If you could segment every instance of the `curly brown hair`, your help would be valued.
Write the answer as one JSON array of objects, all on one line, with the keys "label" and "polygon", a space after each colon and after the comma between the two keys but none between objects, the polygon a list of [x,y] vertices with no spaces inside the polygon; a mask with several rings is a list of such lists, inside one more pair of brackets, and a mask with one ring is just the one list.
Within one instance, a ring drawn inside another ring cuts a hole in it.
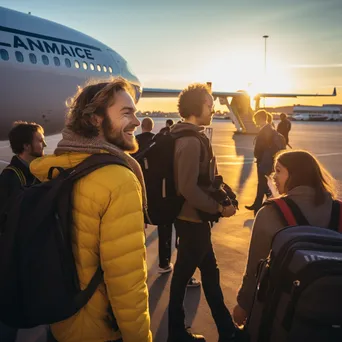
[{"label": "curly brown hair", "polygon": [[89,83],[83,88],[80,87],[74,97],[70,99],[67,103],[69,110],[67,114],[66,127],[78,134],[89,138],[98,136],[99,132],[99,128],[94,123],[93,117],[96,115],[100,117],[105,118],[107,114],[107,109],[115,103],[116,94],[121,91],[127,91],[134,99],[135,95],[134,90],[128,81],[121,77],[117,77],[107,82]]},{"label": "curly brown hair", "polygon": [[205,102],[206,95],[211,95],[211,91],[209,86],[205,84],[196,83],[190,85],[186,88],[179,94],[178,103],[178,109],[180,116],[186,119],[193,115],[197,117],[201,116],[202,112],[202,107]]}]

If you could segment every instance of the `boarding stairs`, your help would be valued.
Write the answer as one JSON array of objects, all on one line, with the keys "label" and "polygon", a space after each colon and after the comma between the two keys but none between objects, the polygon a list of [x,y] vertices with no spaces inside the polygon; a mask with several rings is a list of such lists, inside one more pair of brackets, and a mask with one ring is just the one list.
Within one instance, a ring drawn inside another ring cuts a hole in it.
[{"label": "boarding stairs", "polygon": [[250,106],[249,96],[234,96],[230,102],[229,102],[228,98],[219,98],[221,105],[226,105],[229,111],[229,115],[237,130],[237,133],[248,134],[257,134],[259,130],[253,122],[253,118],[254,112]]}]

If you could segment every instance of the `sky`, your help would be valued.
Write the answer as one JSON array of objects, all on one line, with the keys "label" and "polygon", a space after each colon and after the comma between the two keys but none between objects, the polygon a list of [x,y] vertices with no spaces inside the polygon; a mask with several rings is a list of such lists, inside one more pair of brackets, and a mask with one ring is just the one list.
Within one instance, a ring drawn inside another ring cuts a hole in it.
[{"label": "sky", "polygon": [[[193,82],[212,82],[214,90],[226,91],[247,90],[251,95],[264,91],[271,92],[332,93],[333,87],[337,87],[338,97],[283,99],[266,99],[266,105],[276,105],[342,103],[342,0],[175,0],[171,1],[149,0],[70,0],[56,0],[52,2],[44,0],[0,0],[0,6],[32,14],[73,28],[91,36],[108,45],[126,59],[145,87],[182,88]],[[137,108],[144,110],[176,110],[176,99],[143,99]],[[266,44],[266,69],[265,66],[265,42]],[[264,39],[265,34],[270,38]]]}]

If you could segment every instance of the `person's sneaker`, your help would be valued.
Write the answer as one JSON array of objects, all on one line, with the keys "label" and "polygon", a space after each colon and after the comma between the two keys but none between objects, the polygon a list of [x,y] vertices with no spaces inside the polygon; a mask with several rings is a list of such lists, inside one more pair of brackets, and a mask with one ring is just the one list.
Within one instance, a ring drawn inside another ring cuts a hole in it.
[{"label": "person's sneaker", "polygon": [[249,206],[245,206],[246,209],[249,210],[253,211],[257,208],[253,205]]},{"label": "person's sneaker", "polygon": [[192,334],[189,330],[186,330],[185,332],[179,335],[169,335],[167,342],[206,342],[206,340],[203,335]]},{"label": "person's sneaker", "polygon": [[201,281],[200,281],[193,277],[191,277],[187,285],[187,287],[191,288],[194,287],[199,287],[201,285]]},{"label": "person's sneaker", "polygon": [[164,274],[167,273],[172,272],[173,268],[173,264],[172,263],[168,263],[170,264],[167,267],[163,268],[159,267],[158,269],[158,273],[160,274]]}]

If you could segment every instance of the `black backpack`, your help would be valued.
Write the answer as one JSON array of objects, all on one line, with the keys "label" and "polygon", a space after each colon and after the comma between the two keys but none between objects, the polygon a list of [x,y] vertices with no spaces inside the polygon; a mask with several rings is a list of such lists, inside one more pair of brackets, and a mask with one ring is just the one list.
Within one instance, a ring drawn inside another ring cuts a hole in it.
[{"label": "black backpack", "polygon": [[[125,161],[117,157],[107,154],[96,154],[89,157],[75,167],[64,170],[58,167],[54,167],[49,170],[49,181],[23,189],[19,195],[7,205],[0,216],[0,320],[9,326],[16,328],[28,328],[44,324],[49,324],[61,321],[77,313],[89,300],[102,280],[102,270],[99,266],[86,289],[81,292],[72,250],[71,238],[73,185],[76,181],[97,169],[110,164],[117,164],[129,168]],[[52,179],[53,170],[57,168],[60,173],[56,178]]]},{"label": "black backpack", "polygon": [[286,141],[283,135],[276,131],[277,130],[272,129],[271,135],[270,135],[268,143],[268,147],[263,151],[263,154],[261,159],[258,164],[258,168],[263,174],[268,175],[273,171],[273,167],[274,159],[275,155],[279,152],[286,149]]},{"label": "black backpack", "polygon": [[[184,198],[177,194],[174,177],[174,157],[175,141],[181,137],[190,136],[194,136],[203,142],[203,137],[197,132],[190,130],[185,130],[178,133],[158,134],[155,135],[147,148],[138,153],[135,158],[139,163],[142,169],[146,186],[148,207],[147,213],[145,213],[145,222],[151,224],[157,225],[172,224],[180,212],[184,202]],[[201,143],[201,161],[203,161],[204,149],[203,143]]]},{"label": "black backpack", "polygon": [[[291,199],[287,197],[269,201],[278,211],[287,227],[277,232],[273,238],[270,254],[266,260],[261,261],[257,275],[258,283],[254,303],[249,320],[252,326],[259,326],[257,342],[281,342],[285,341],[294,342],[308,341],[313,342],[324,341],[335,342],[342,341],[342,220],[342,202],[338,201],[333,202],[330,224],[329,229],[310,226],[300,209]],[[255,323],[260,319],[259,324]]]}]

